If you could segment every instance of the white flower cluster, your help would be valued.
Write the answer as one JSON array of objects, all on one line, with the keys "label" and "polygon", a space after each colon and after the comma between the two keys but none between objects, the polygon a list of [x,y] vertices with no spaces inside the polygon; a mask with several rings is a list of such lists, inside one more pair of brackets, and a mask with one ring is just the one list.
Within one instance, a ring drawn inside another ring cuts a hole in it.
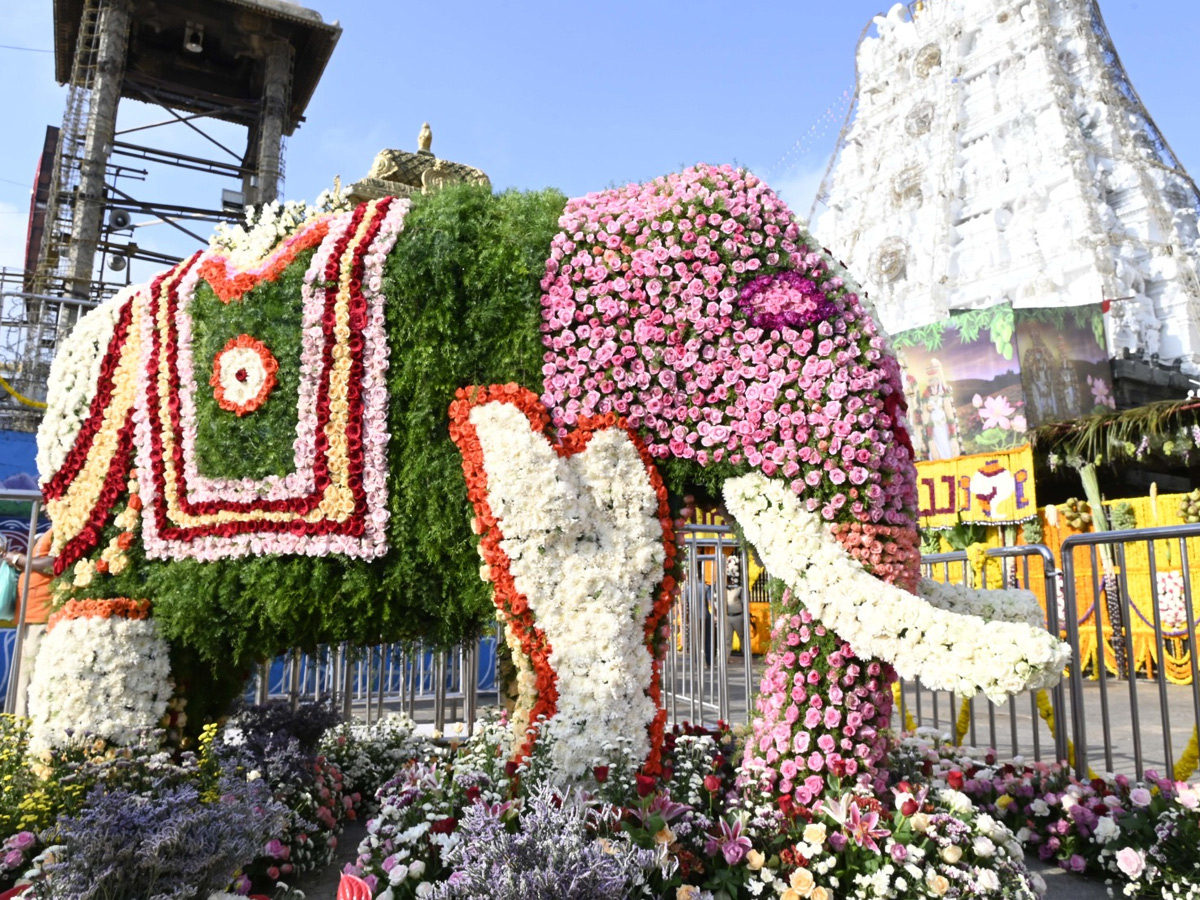
[{"label": "white flower cluster", "polygon": [[156,727],[171,695],[168,644],[160,635],[155,619],[132,620],[115,616],[111,618],[89,617],[61,620],[46,634],[38,655],[29,692],[29,703],[32,716],[30,748],[34,753],[84,739],[101,738],[118,745],[131,745],[148,729]]},{"label": "white flower cluster", "polygon": [[937,608],[961,615],[974,615],[989,621],[999,621],[1021,623],[1040,628],[1045,626],[1045,614],[1035,595],[1031,591],[1015,589],[986,590],[973,588],[960,584],[944,584],[928,578],[922,578],[917,589],[917,595]]},{"label": "white flower cluster", "polygon": [[45,484],[60,468],[73,445],[97,391],[101,367],[106,355],[122,308],[139,287],[130,285],[83,316],[61,344],[51,363],[47,384],[47,396],[51,399],[38,429],[36,461],[41,483]]},{"label": "white flower cluster", "polygon": [[289,200],[281,204],[276,200],[257,208],[248,205],[245,210],[245,224],[218,223],[210,240],[210,249],[223,252],[240,268],[248,268],[262,259],[280,242],[300,230],[305,224],[321,215],[331,212],[342,212],[353,208],[347,188],[322,191],[311,207],[305,201]]},{"label": "white flower cluster", "polygon": [[478,434],[487,473],[490,505],[499,522],[516,589],[524,595],[550,645],[549,663],[557,675],[558,709],[551,723],[553,765],[565,778],[574,778],[594,764],[595,748],[622,736],[629,740],[635,756],[644,760],[650,749],[647,729],[657,710],[647,693],[652,677],[652,661],[643,627],[663,575],[664,552],[657,498],[637,449],[625,431],[616,428],[595,432],[583,452],[560,458],[546,438],[532,430],[524,413],[511,404],[491,403],[475,408],[469,416]]},{"label": "white flower cluster", "polygon": [[727,507],[758,551],[769,572],[787,582],[796,599],[863,656],[874,656],[892,663],[902,678],[920,677],[925,686],[971,696],[980,691],[1000,703],[1008,693],[1041,688],[1056,683],[1070,659],[1070,648],[1042,629],[1015,622],[988,622],[979,617],[938,609],[924,599],[874,578],[849,556],[825,528],[820,517],[806,512],[786,482],[771,480],[756,472],[726,482],[724,490]]}]

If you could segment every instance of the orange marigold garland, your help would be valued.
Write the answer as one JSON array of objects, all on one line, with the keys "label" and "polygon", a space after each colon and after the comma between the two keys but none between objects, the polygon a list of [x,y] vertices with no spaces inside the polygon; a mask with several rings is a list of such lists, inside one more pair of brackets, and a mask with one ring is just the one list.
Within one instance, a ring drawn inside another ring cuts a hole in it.
[{"label": "orange marigold garland", "polygon": [[48,619],[47,630],[52,630],[59,621],[81,619],[99,619],[119,618],[131,620],[143,620],[149,618],[151,611],[151,602],[145,599],[114,598],[110,599],[85,599],[69,600]]}]

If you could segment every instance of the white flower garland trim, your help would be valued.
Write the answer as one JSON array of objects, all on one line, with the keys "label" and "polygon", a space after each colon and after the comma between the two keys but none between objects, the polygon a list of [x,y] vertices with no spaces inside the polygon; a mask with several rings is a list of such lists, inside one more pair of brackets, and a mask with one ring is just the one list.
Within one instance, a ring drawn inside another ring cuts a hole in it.
[{"label": "white flower garland trim", "polygon": [[725,503],[761,556],[767,570],[787,583],[798,601],[861,654],[889,661],[903,678],[919,677],[926,686],[970,696],[981,691],[996,702],[1003,702],[1007,694],[1047,687],[1057,682],[1070,659],[1070,648],[1042,629],[1011,622],[988,622],[978,616],[958,614],[934,607],[928,601],[875,579],[850,557],[825,528],[821,518],[806,512],[786,483],[754,473],[728,480],[724,487]]},{"label": "white flower garland trim", "polygon": [[650,750],[647,729],[657,714],[655,704],[646,693],[652,679],[652,661],[643,629],[663,573],[664,553],[657,498],[637,450],[626,432],[616,428],[594,432],[585,450],[567,458],[559,457],[545,436],[533,431],[525,414],[511,404],[491,403],[474,408],[469,415],[480,439],[488,485],[488,501],[499,522],[516,589],[524,595],[550,645],[549,662],[557,677],[557,711],[550,723],[552,765],[568,779],[594,766],[596,749],[624,738],[635,758],[645,758]]},{"label": "white flower garland trim", "polygon": [[1037,628],[1045,628],[1045,614],[1040,603],[1031,591],[1018,589],[976,589],[960,584],[944,584],[929,578],[922,578],[918,585],[917,595],[937,608],[961,615],[974,615],[989,621],[999,621],[1021,623]]},{"label": "white flower garland trim", "polygon": [[32,719],[30,749],[35,753],[87,737],[100,737],[119,745],[132,745],[145,730],[155,728],[164,712],[172,692],[169,680],[169,651],[154,619],[134,620],[114,616],[110,618],[83,618],[59,620],[45,636],[36,659],[28,696]]},{"label": "white flower garland trim", "polygon": [[66,338],[52,360],[47,383],[47,395],[50,400],[38,429],[36,461],[40,483],[45,484],[63,465],[88,414],[97,390],[101,369],[123,306],[141,286],[129,286],[84,315]]}]

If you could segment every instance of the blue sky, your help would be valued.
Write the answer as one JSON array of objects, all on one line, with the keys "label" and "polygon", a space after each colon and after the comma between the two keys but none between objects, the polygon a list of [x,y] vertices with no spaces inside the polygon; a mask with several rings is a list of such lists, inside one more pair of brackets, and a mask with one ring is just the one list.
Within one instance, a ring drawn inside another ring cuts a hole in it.
[{"label": "blue sky", "polygon": [[[414,148],[422,121],[432,123],[435,154],[485,169],[497,188],[558,187],[570,196],[656,175],[699,161],[741,163],[769,179],[803,216],[836,139],[854,82],[854,49],[863,26],[889,4],[874,0],[759,2],[576,1],[396,3],[375,0],[311,0],[327,21],[340,20],[344,33],[301,126],[287,147],[287,197],[313,198],[339,174],[347,181],[362,176],[380,147]],[[1200,123],[1192,84],[1200,26],[1200,4],[1178,0],[1102,0],[1102,10],[1134,86],[1185,166],[1200,177]],[[0,49],[4,135],[0,155],[0,266],[21,265],[29,188],[46,126],[61,121],[66,91],[54,83],[52,54]],[[0,27],[0,44],[45,49],[52,47],[51,0],[11,4]],[[151,199],[215,204],[221,184],[214,179],[168,180],[160,170],[139,190]],[[163,114],[126,100],[119,127],[159,120]],[[162,129],[159,144],[197,153],[193,134]],[[244,146],[244,131],[220,125],[212,132],[238,151]],[[139,242],[150,246],[165,239],[167,228],[139,231]]]}]

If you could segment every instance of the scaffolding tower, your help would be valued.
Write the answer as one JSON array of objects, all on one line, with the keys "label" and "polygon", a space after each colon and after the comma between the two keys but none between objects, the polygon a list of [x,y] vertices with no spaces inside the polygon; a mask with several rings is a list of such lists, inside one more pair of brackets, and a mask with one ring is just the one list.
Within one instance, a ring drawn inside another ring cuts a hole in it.
[{"label": "scaffolding tower", "polygon": [[[67,103],[48,174],[41,172],[32,205],[25,271],[0,271],[0,429],[36,431],[45,397],[49,364],[59,343],[83,313],[129,281],[129,263],[137,259],[165,267],[178,258],[134,240],[135,217],[150,217],[202,246],[212,223],[239,218],[243,207],[276,200],[282,186],[284,141],[296,130],[340,35],[339,23],[326,24],[318,12],[281,0],[176,0],[168,5],[151,0],[54,0],[56,80],[67,86]],[[202,207],[137,195],[154,165],[213,175],[234,187],[222,191],[220,203]],[[188,128],[211,158],[148,145],[140,135],[165,127]],[[125,97],[163,108],[164,121],[118,130],[118,106]],[[209,134],[203,126],[214,119],[246,127],[246,148],[239,153]]]}]

